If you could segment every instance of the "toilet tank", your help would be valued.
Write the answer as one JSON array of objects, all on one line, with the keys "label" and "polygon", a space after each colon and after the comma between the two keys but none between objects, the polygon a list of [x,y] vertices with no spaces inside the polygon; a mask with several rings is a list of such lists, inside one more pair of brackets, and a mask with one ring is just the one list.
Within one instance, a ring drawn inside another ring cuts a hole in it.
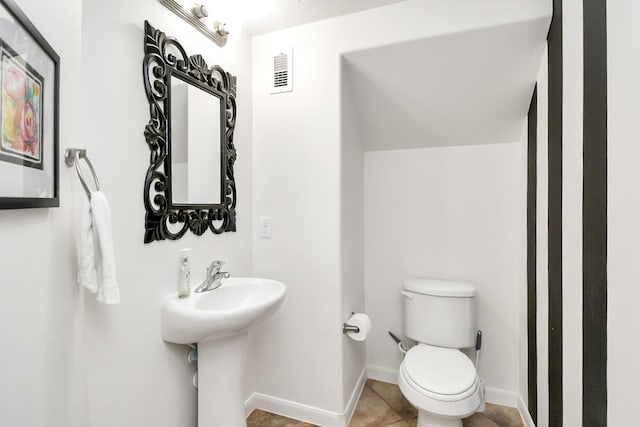
[{"label": "toilet tank", "polygon": [[476,337],[476,307],[475,300],[476,290],[474,286],[468,283],[419,278],[405,279],[403,293],[404,307],[404,319],[405,335],[415,341],[440,347],[455,348],[465,348],[474,346]]}]

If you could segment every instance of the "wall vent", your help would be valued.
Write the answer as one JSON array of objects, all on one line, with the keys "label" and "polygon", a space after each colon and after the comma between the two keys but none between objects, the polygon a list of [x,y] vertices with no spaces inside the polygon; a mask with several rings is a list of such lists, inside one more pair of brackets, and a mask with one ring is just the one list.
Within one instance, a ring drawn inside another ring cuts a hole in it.
[{"label": "wall vent", "polygon": [[292,55],[292,48],[288,48],[286,49],[281,49],[276,52],[273,57],[272,94],[276,94],[286,92],[290,92],[293,90]]}]

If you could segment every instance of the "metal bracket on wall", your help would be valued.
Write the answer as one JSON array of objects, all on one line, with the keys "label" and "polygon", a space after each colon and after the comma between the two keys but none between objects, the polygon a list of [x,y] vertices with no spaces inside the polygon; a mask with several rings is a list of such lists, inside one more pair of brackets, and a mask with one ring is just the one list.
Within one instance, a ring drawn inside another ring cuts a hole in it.
[{"label": "metal bracket on wall", "polygon": [[83,175],[79,165],[80,159],[83,159],[86,163],[92,175],[96,190],[100,192],[100,188],[96,172],[92,164],[86,154],[86,150],[84,149],[69,148],[65,150],[65,164],[69,167],[73,167],[75,164],[76,171],[88,198],[91,199],[91,191]]}]

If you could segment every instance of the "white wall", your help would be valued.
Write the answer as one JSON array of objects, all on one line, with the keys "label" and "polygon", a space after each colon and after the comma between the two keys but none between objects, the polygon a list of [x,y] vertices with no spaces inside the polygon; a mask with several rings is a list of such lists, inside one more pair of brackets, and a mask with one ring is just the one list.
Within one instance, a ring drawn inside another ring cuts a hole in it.
[{"label": "white wall", "polygon": [[[548,243],[549,239],[548,226],[548,191],[549,185],[548,160],[548,52],[544,53],[538,79],[538,115],[537,138],[537,169],[536,260],[536,294],[537,308],[536,312],[537,342],[537,393],[538,413],[537,417],[538,427],[546,427],[548,423],[549,400],[548,395],[548,261]],[[527,334],[526,328],[521,334]]]},{"label": "white wall", "polygon": [[[226,48],[219,48],[155,0],[132,2],[123,0],[109,1],[85,0],[83,12],[82,45],[82,97],[74,107],[77,122],[83,124],[83,133],[76,138],[63,140],[63,147],[73,145],[86,148],[99,176],[101,185],[111,202],[115,252],[122,303],[116,306],[97,305],[92,295],[86,295],[85,332],[91,427],[196,425],[196,392],[190,384],[194,369],[184,364],[186,349],[161,341],[159,311],[162,298],[177,288],[178,253],[181,248],[192,247],[192,279],[195,284],[204,277],[205,268],[211,260],[222,258],[228,260],[227,269],[235,276],[250,275],[251,269],[251,112],[250,39],[241,33],[233,33]],[[235,137],[238,154],[236,173],[238,193],[238,233],[209,234],[199,237],[189,233],[179,241],[166,241],[143,244],[144,224],[143,185],[150,152],[142,134],[149,117],[142,76],[144,24],[146,18],[157,28],[178,39],[190,54],[201,53],[209,65],[218,64],[238,77],[238,116]],[[65,206],[84,197],[76,177],[71,176],[73,193],[62,202]],[[65,251],[73,252],[73,246],[65,245]],[[254,389],[249,380],[248,393]]]},{"label": "white wall", "polygon": [[[341,63],[341,92],[340,96],[341,106],[341,158],[340,169],[341,185],[340,212],[342,292],[342,317],[347,320],[352,312],[366,312],[365,302],[364,273],[364,170],[363,140],[356,117],[361,106],[348,91],[348,87],[353,84],[350,74],[345,72],[345,59]],[[366,365],[366,342],[356,342],[343,335],[343,406],[354,392],[358,394],[357,383]]]},{"label": "white wall", "polygon": [[[534,0],[516,3],[494,0],[482,4],[469,0],[455,4],[437,0],[429,10],[416,0],[292,29],[255,39],[253,59],[249,37],[234,31],[226,47],[218,48],[154,0],[128,1],[69,0],[48,4],[33,0],[17,0],[62,57],[61,116],[61,152],[67,147],[86,148],[111,203],[115,250],[122,301],[119,306],[99,306],[90,294],[83,299],[75,284],[74,218],[84,195],[74,171],[61,164],[61,208],[0,212],[2,290],[1,333],[10,347],[0,355],[2,369],[0,424],[68,426],[195,425],[196,393],[191,387],[192,368],[184,364],[185,349],[162,342],[159,327],[159,308],[162,297],[175,289],[179,248],[192,247],[193,281],[203,277],[205,265],[214,258],[225,258],[232,275],[262,275],[283,280],[289,288],[287,299],[277,314],[252,336],[247,393],[257,390],[341,414],[362,350],[345,341],[339,329],[346,312],[359,307],[362,296],[358,286],[345,288],[343,282],[355,272],[342,268],[356,258],[358,248],[346,249],[356,257],[342,256],[339,218],[348,211],[340,204],[342,155],[340,119],[339,88],[340,53],[488,25],[496,25],[548,14],[548,4]],[[143,26],[144,19],[182,42],[189,53],[202,53],[209,64],[219,64],[238,77],[238,118],[235,141],[237,148],[238,232],[199,237],[188,235],[178,242],[142,243],[144,226],[143,185],[149,154],[142,134],[149,117],[142,80]],[[295,62],[294,94],[267,96],[271,47],[293,45]],[[250,234],[258,214],[274,216],[274,238],[270,241],[252,240]],[[253,111],[261,115],[252,128],[252,59],[255,65],[256,101]],[[392,32],[379,31],[390,22],[406,22]],[[39,268],[27,268],[27,260],[40,260]],[[345,196],[356,193],[344,186]],[[257,205],[252,218],[252,201]]]},{"label": "white wall", "polygon": [[528,130],[529,122],[527,118],[521,139],[522,148],[521,151],[524,179],[525,215],[524,223],[525,229],[524,240],[525,250],[524,254],[525,258],[523,267],[524,281],[519,289],[518,296],[518,342],[519,346],[518,353],[518,387],[516,391],[521,399],[518,404],[526,408],[526,403],[528,396],[528,370],[528,341],[527,328],[528,314],[527,309],[528,273],[527,266],[528,248],[527,250],[528,239],[527,229],[528,223],[528,207],[527,203],[528,191],[528,166],[527,162],[528,150]]},{"label": "white wall", "polygon": [[583,29],[582,0],[563,0],[563,84],[562,197],[562,275],[563,309],[563,422],[567,425],[582,425],[582,338],[583,334],[582,321],[582,256],[582,250],[583,136],[582,126],[583,122]]},{"label": "white wall", "polygon": [[[288,286],[288,294],[282,308],[258,330],[261,347],[255,358],[258,372],[257,389],[265,395],[341,415],[349,397],[348,386],[359,373],[353,372],[355,364],[347,364],[341,355],[355,350],[342,338],[341,325],[351,304],[358,306],[358,284],[347,280],[356,270],[343,270],[344,263],[358,262],[357,245],[349,246],[353,239],[340,224],[341,214],[348,211],[349,205],[341,206],[352,191],[353,178],[339,171],[352,157],[351,148],[343,148],[341,138],[349,139],[340,124],[340,54],[488,26],[545,18],[549,16],[549,2],[528,1],[517,4],[496,0],[479,4],[473,1],[448,2],[440,1],[430,2],[427,8],[424,1],[411,0],[384,7],[267,34],[253,39],[254,138],[254,226],[261,215],[273,217],[273,239],[266,240],[253,236],[253,274],[280,279]],[[293,46],[293,93],[270,95],[273,54],[277,48]],[[497,386],[516,390],[516,358],[507,363],[508,380],[500,373],[490,374]],[[514,314],[510,332],[504,339],[517,355],[517,320]],[[512,292],[512,310],[517,310],[517,284],[505,292]],[[392,31],[380,31],[390,22],[402,22]],[[379,331],[385,324],[376,325],[374,319],[374,328]]]},{"label": "white wall", "polygon": [[637,385],[640,381],[640,370],[637,364],[637,356],[640,351],[637,322],[638,304],[640,293],[638,282],[637,264],[640,257],[640,249],[637,242],[640,236],[640,194],[637,189],[640,176],[638,161],[640,154],[637,125],[640,112],[638,100],[640,96],[640,60],[634,53],[640,49],[640,29],[636,24],[640,16],[640,3],[632,1],[609,1],[607,5],[608,47],[608,209],[608,398],[608,422],[609,426],[638,425],[639,416],[634,409],[637,405]]},{"label": "white wall", "polygon": [[402,301],[399,293],[404,279],[411,277],[428,277],[471,282],[478,288],[478,327],[483,330],[483,349],[479,368],[488,388],[518,393],[518,348],[519,342],[518,319],[518,297],[525,283],[525,189],[526,179],[523,152],[525,145],[520,142],[515,143],[365,153],[365,281],[366,307],[376,327],[367,343],[367,362],[373,371],[398,370],[402,355],[388,335],[387,330],[403,336]]},{"label": "white wall", "polygon": [[[254,224],[262,214],[273,218],[273,238],[269,240],[253,237],[254,275],[282,280],[287,286],[287,296],[282,306],[256,333],[263,346],[256,356],[258,375],[257,389],[264,394],[337,413],[342,412],[341,298],[339,173],[340,153],[338,120],[339,106],[339,59],[331,44],[306,26],[253,39],[254,137]],[[270,96],[272,53],[281,46],[293,46],[294,92]]]},{"label": "white wall", "polygon": [[[86,380],[82,334],[83,308],[81,295],[75,284],[75,259],[72,230],[74,211],[71,195],[72,181],[78,179],[61,165],[60,182],[61,208],[0,211],[0,278],[0,335],[3,341],[0,359],[0,426],[60,426],[83,427],[89,425]],[[80,0],[65,0],[58,2],[43,2],[36,0],[18,0],[17,3],[61,57],[60,138],[61,149],[82,137],[78,122],[78,107],[83,102],[79,84],[81,77],[81,47],[80,40],[82,4]]]},{"label": "white wall", "polygon": [[[218,48],[154,0],[138,2],[116,1],[107,2],[66,0],[61,3],[19,0],[21,7],[61,56],[61,82],[60,153],[67,147],[86,148],[111,203],[116,260],[122,303],[116,306],[97,305],[92,294],[84,298],[75,283],[75,218],[84,194],[74,170],[60,162],[61,208],[0,211],[2,291],[0,321],[5,350],[0,354],[2,406],[0,424],[15,426],[117,426],[150,425],[157,426],[196,425],[196,391],[190,386],[193,369],[184,363],[185,349],[164,343],[160,337],[159,308],[162,297],[176,289],[178,249],[193,246],[193,281],[203,278],[205,265],[214,258],[225,258],[233,275],[251,274],[251,113],[250,42],[248,36],[235,32],[224,49]],[[142,77],[144,19],[180,40],[190,53],[202,53],[211,65],[218,63],[238,77],[238,117],[235,142],[238,150],[236,173],[238,192],[238,232],[198,237],[188,235],[180,241],[143,244],[144,223],[143,186],[149,155],[142,131],[149,118]],[[252,371],[249,365],[248,393],[254,390]]]}]

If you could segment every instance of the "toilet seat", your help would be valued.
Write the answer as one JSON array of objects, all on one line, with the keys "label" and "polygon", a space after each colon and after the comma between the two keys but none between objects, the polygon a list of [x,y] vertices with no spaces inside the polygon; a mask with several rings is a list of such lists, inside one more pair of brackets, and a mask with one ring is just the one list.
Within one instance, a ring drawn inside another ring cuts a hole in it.
[{"label": "toilet seat", "polygon": [[[424,344],[420,344],[411,349],[406,355],[400,367],[398,378],[398,384],[404,396],[420,411],[426,411],[440,416],[457,417],[466,417],[475,412],[481,404],[480,382],[474,366],[467,356],[458,350],[435,347]],[[456,378],[449,383],[446,378]]]},{"label": "toilet seat", "polygon": [[453,401],[463,399],[474,393],[479,381],[475,367],[468,357],[457,349],[451,349],[419,344],[411,349],[406,355],[402,365],[403,370],[407,380],[412,385],[420,392],[430,397],[444,401]]}]

